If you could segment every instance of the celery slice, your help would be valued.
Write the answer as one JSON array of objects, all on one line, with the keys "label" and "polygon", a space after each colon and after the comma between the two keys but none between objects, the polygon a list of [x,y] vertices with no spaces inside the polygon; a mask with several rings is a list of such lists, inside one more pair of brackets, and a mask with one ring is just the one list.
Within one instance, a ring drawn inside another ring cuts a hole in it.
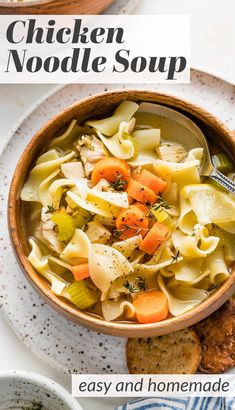
[{"label": "celery slice", "polygon": [[60,212],[56,212],[51,216],[51,220],[56,224],[58,230],[58,234],[57,236],[60,241],[66,241],[71,239],[75,231],[76,227],[76,220],[70,215],[65,212],[62,212],[58,211]]},{"label": "celery slice", "polygon": [[160,206],[154,207],[151,210],[151,212],[155,217],[159,223],[161,223],[163,222],[169,229],[173,231],[176,227],[176,223],[175,222],[164,209],[163,207],[159,205]]},{"label": "celery slice", "polygon": [[164,221],[169,217],[166,211],[159,205],[157,208],[152,207],[151,212],[155,217],[159,223],[160,223]]},{"label": "celery slice", "polygon": [[164,219],[164,225],[165,225],[172,231],[174,231],[176,229],[177,225],[176,221],[174,220],[168,215],[168,217],[165,221]]},{"label": "celery slice", "polygon": [[74,216],[77,230],[78,229],[80,229],[91,220],[91,216],[90,212],[82,208],[78,208],[80,209],[74,213]]},{"label": "celery slice", "polygon": [[228,173],[232,171],[234,167],[233,168],[233,164],[231,160],[226,153],[222,152],[220,152],[212,157],[212,160],[214,165],[217,170],[223,173]]},{"label": "celery slice", "polygon": [[69,300],[72,303],[77,307],[82,310],[84,310],[90,307],[95,304],[98,300],[98,293],[89,289],[84,279],[80,281],[76,281],[69,285],[67,289],[63,292],[62,296]]}]

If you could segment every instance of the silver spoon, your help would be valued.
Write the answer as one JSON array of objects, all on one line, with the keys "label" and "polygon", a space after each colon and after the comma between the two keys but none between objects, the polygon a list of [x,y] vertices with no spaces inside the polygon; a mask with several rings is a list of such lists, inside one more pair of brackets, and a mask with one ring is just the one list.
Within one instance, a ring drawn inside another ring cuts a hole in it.
[{"label": "silver spoon", "polygon": [[146,113],[146,121],[151,121],[151,125],[152,125],[161,129],[161,138],[169,141],[182,143],[181,144],[188,150],[199,147],[204,149],[204,157],[200,172],[201,176],[210,178],[216,182],[222,187],[234,195],[235,195],[235,183],[228,178],[214,167],[209,150],[206,138],[200,128],[190,119],[176,110],[158,104],[150,103],[141,103],[138,112],[136,113],[137,121],[138,123],[138,116],[142,117],[142,122]]}]

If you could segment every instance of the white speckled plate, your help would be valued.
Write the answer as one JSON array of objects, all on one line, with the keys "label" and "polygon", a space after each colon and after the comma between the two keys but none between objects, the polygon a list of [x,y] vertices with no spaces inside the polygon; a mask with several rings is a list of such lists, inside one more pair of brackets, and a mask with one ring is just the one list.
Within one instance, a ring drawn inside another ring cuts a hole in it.
[{"label": "white speckled plate", "polygon": [[127,14],[127,15],[131,14],[134,9],[138,4],[140,0],[114,0],[113,4],[104,11],[103,14],[109,14],[107,15],[114,14]]},{"label": "white speckled plate", "polygon": [[[12,174],[18,159],[24,148],[32,136],[41,126],[45,121],[68,105],[86,96],[109,89],[120,88],[120,85],[69,85],[61,88],[48,97],[37,103],[21,122],[19,126],[11,134],[8,144],[2,153],[0,161],[0,216],[1,220],[0,227],[0,307],[5,317],[21,340],[37,355],[51,365],[66,373],[76,372],[87,373],[127,373],[125,357],[125,339],[106,336],[84,329],[62,317],[52,309],[46,305],[27,281],[17,265],[7,232],[7,195]],[[182,85],[154,86],[150,88],[182,96],[202,106],[216,115],[228,125],[231,129],[235,128],[234,112],[235,108],[235,90],[230,84],[209,75],[193,70],[192,75],[191,85]]]}]

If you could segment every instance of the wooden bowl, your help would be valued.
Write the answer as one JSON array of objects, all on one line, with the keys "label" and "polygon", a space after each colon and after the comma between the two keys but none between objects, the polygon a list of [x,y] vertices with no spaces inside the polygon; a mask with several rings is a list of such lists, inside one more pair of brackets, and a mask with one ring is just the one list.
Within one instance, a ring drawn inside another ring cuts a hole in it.
[{"label": "wooden bowl", "polygon": [[126,99],[139,102],[143,101],[159,103],[176,109],[186,114],[196,122],[210,139],[221,144],[225,150],[234,155],[235,147],[235,141],[230,130],[218,119],[198,106],[174,96],[146,90],[117,90],[96,95],[84,99],[70,106],[48,122],[36,133],[24,151],[17,165],[10,188],[8,213],[9,221],[9,228],[13,246],[23,272],[46,302],[67,318],[83,326],[99,332],[117,336],[132,337],[146,337],[166,334],[192,325],[208,316],[222,305],[235,291],[235,265],[233,268],[231,276],[206,300],[190,311],[178,317],[170,318],[161,322],[149,324],[143,324],[119,322],[108,322],[79,310],[67,302],[52,294],[46,282],[37,274],[28,261],[27,257],[29,250],[22,221],[20,192],[29,172],[37,157],[45,150],[45,146],[74,118],[81,122],[97,115],[107,115],[122,101]]},{"label": "wooden bowl", "polygon": [[33,15],[40,14],[57,14],[61,15],[66,14],[76,15],[89,14],[98,14],[105,10],[114,0],[48,0],[34,0],[36,1],[18,2],[14,2],[0,1],[0,14],[18,14],[25,15],[29,14]]}]

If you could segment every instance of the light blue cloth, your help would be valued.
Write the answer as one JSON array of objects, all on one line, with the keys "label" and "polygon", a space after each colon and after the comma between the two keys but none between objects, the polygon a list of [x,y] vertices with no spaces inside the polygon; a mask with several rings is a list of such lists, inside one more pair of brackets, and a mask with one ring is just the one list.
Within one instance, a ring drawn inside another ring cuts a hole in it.
[{"label": "light blue cloth", "polygon": [[140,399],[129,403],[122,406],[117,407],[116,410],[156,410],[160,409],[169,410],[235,410],[235,398],[220,398],[222,397],[204,398],[197,397],[193,398],[178,398],[174,399],[170,398],[158,398]]}]

